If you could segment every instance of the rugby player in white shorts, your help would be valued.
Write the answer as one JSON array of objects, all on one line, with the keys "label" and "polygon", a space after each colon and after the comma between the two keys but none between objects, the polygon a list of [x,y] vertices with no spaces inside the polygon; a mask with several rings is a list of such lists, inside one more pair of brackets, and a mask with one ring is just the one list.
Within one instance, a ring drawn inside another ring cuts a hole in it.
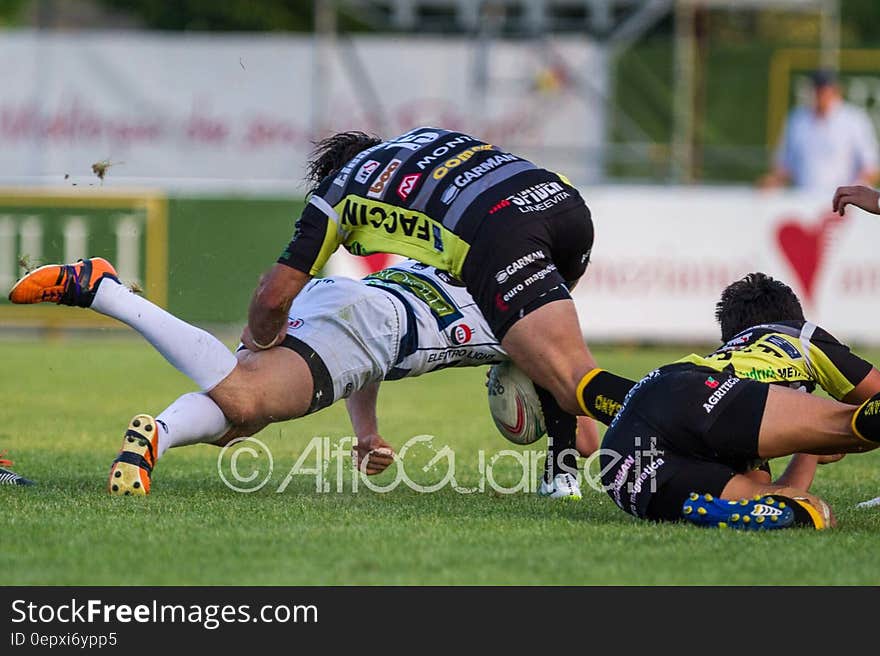
[{"label": "rugby player in white shorts", "polygon": [[[410,260],[358,280],[342,277],[318,278],[309,283],[290,308],[286,336],[279,348],[253,352],[241,347],[235,355],[212,335],[171,315],[121,284],[112,265],[100,257],[65,265],[46,265],[27,274],[10,290],[9,299],[18,304],[49,302],[88,308],[128,324],[154,346],[166,360],[200,386],[201,392],[184,394],[158,415],[137,414],[125,432],[122,448],[111,467],[108,486],[111,494],[149,494],[154,465],[168,448],[199,443],[225,444],[235,438],[252,435],[271,423],[297,418],[324,408],[344,397],[358,442],[354,453],[358,463],[369,475],[383,471],[393,460],[393,451],[377,432],[376,404],[379,382],[418,375],[446,367],[488,365],[508,359],[464,285],[438,269]],[[579,418],[578,449],[583,456],[597,448],[598,433],[591,419]],[[581,496],[574,474],[567,486],[541,484],[544,495],[559,497]]]}]

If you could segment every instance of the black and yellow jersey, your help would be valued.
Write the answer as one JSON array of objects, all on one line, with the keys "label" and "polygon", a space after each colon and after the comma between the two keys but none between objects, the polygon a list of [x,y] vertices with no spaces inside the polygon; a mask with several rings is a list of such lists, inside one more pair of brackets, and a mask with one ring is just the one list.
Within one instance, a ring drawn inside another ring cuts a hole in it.
[{"label": "black and yellow jersey", "polygon": [[471,242],[481,222],[495,210],[518,204],[521,211],[548,209],[575,201],[579,196],[564,177],[543,169],[524,159],[463,133],[429,127],[420,127],[360,152],[337,172],[322,181],[311,196],[297,223],[293,238],[278,262],[315,276],[340,245],[358,256],[378,252],[399,254],[459,276]]},{"label": "black and yellow jersey", "polygon": [[806,321],[785,321],[777,323],[758,325],[741,332],[716,351],[706,356],[692,354],[678,361],[729,372],[740,378],[748,378],[772,384],[781,384],[811,392],[818,386],[839,401],[862,381],[872,368],[871,364],[851,352],[849,348],[817,325]]}]

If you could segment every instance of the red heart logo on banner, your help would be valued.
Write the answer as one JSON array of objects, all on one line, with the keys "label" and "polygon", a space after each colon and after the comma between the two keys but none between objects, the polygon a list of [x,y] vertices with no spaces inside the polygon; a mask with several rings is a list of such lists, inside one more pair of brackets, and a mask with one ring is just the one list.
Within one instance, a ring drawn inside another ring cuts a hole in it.
[{"label": "red heart logo on banner", "polygon": [[392,255],[385,253],[375,253],[359,258],[365,271],[365,275],[374,273],[385,268],[391,264],[393,257]]},{"label": "red heart logo on banner", "polygon": [[783,254],[792,268],[808,301],[812,301],[818,275],[825,258],[832,230],[845,219],[834,213],[830,213],[823,216],[817,226],[805,226],[793,219],[787,219],[778,226],[776,233],[777,242]]}]

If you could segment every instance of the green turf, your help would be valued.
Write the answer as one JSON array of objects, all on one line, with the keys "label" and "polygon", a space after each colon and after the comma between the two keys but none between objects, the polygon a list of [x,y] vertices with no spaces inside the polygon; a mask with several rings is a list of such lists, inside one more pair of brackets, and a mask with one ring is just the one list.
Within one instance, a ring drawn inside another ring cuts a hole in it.
[{"label": "green turf", "polygon": [[[276,467],[267,487],[244,495],[225,488],[216,471],[218,448],[202,446],[171,450],[156,469],[153,494],[147,498],[110,498],[104,491],[106,472],[131,414],[157,411],[193,386],[138,339],[84,340],[0,342],[1,449],[9,449],[19,471],[40,483],[34,488],[0,487],[4,523],[0,539],[0,570],[5,584],[149,585],[404,584],[814,584],[880,584],[880,560],[873,557],[880,528],[880,509],[854,509],[854,503],[880,494],[879,457],[873,454],[852,457],[821,469],[813,489],[834,505],[841,526],[832,532],[787,531],[755,534],[640,523],[617,509],[606,495],[588,489],[580,502],[547,501],[528,494],[458,493],[450,489],[422,495],[402,487],[391,493],[353,492],[346,474],[344,494],[315,492],[315,476],[295,476],[285,492],[275,492],[312,436],[327,436],[333,441],[351,434],[343,407],[333,407],[313,417],[269,428],[258,436],[272,449]],[[444,371],[423,379],[389,383],[380,398],[381,428],[394,445],[418,434],[434,434],[436,447],[448,444],[455,449],[457,478],[463,486],[477,484],[479,449],[491,454],[511,446],[496,434],[486,410],[482,369]],[[603,366],[634,376],[679,354],[681,350],[595,349]],[[407,460],[409,477],[425,484],[442,478],[446,464],[422,472],[432,453],[420,448]],[[496,466],[497,479],[509,485],[519,480],[511,458]],[[387,472],[376,480],[385,485],[393,476]],[[335,490],[335,470],[327,478]]]}]

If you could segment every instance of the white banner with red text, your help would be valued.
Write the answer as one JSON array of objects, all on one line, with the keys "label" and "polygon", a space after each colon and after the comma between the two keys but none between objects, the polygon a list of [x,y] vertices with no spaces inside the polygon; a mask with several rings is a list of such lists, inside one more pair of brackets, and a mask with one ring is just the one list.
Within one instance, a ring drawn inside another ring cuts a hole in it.
[{"label": "white banner with red text", "polygon": [[[599,178],[604,127],[607,65],[600,49],[581,36],[520,42],[457,37],[341,37],[327,40],[308,36],[175,34],[127,32],[79,32],[1,31],[0,60],[5,63],[0,94],[0,184],[148,185],[166,190],[304,192],[301,184],[313,140],[337,131],[358,130],[390,138],[422,124],[466,131],[585,183]],[[95,163],[109,164],[101,181],[90,170]]]},{"label": "white banner with red text", "polygon": [[[716,342],[721,338],[714,317],[715,306],[725,286],[750,272],[762,271],[790,285],[801,300],[806,316],[843,341],[880,346],[880,217],[850,208],[843,218],[831,212],[831,198],[790,192],[763,192],[740,188],[709,188],[606,186],[580,189],[593,215],[596,235],[589,269],[573,293],[587,341]],[[365,259],[338,252],[331,261],[331,272],[358,277],[396,259],[378,254]]]}]

